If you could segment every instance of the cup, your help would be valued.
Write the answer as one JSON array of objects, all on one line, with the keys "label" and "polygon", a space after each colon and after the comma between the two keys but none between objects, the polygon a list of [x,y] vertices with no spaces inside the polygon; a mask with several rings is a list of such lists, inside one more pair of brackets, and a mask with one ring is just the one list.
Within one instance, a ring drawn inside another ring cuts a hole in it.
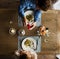
[{"label": "cup", "polygon": [[19,35],[25,35],[25,30],[23,29],[21,29],[18,31]]},{"label": "cup", "polygon": [[16,34],[16,29],[14,28],[10,28],[9,30],[9,34],[14,35]]}]

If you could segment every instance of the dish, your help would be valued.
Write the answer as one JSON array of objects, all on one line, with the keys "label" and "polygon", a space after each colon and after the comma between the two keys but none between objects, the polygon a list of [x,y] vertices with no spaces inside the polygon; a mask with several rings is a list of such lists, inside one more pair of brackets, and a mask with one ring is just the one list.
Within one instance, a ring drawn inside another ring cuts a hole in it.
[{"label": "dish", "polygon": [[34,47],[34,42],[32,40],[26,39],[26,42],[25,40],[24,44],[27,48],[28,45],[31,49],[32,48]]},{"label": "dish", "polygon": [[31,10],[29,10],[25,12],[24,15],[25,20],[26,24],[27,26],[27,24],[32,22],[33,24],[34,20],[34,12]]},{"label": "dish", "polygon": [[28,51],[36,49],[36,40],[30,37],[26,38],[22,41],[22,46],[23,50],[30,50]]}]

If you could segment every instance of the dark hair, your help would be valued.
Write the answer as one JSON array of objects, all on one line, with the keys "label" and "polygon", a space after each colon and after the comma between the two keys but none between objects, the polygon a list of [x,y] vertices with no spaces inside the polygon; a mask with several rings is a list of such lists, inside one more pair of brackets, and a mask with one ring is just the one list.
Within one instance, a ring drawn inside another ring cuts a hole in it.
[{"label": "dark hair", "polygon": [[52,4],[53,4],[58,0],[37,0],[37,3],[38,7],[44,11],[49,10],[47,9],[51,8]]},{"label": "dark hair", "polygon": [[23,54],[19,56],[19,59],[28,59],[27,55],[25,54]]}]

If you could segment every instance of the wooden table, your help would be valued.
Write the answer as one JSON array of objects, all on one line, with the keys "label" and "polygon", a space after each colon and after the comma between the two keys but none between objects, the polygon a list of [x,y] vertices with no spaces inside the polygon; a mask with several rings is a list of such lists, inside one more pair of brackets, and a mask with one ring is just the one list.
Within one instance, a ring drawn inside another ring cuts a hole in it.
[{"label": "wooden table", "polygon": [[[19,32],[23,30],[25,30],[25,35],[23,36],[39,36],[38,35],[37,31],[39,31],[39,29],[40,28],[36,27],[32,30],[28,30],[26,26],[24,27],[19,27],[18,33]],[[22,36],[24,35],[20,34],[20,36]]]},{"label": "wooden table", "polygon": [[59,53],[58,43],[57,40],[58,42],[57,33],[57,17],[58,11],[57,11],[51,10],[53,11],[48,11],[44,13],[43,12],[42,19],[42,24],[49,28],[49,33],[50,31],[49,37],[45,37],[47,36],[44,37],[43,35],[42,40],[42,53],[47,54],[52,54]]},{"label": "wooden table", "polygon": [[[17,36],[19,36],[17,34],[13,36],[11,36],[8,32],[9,28],[12,27],[18,29],[16,30],[20,29],[18,27],[18,19],[17,21],[18,17],[17,18],[18,14],[18,13],[16,9],[15,10],[13,9],[0,9],[0,54],[8,54],[14,52],[16,49],[17,51],[18,44],[18,40]],[[42,50],[40,54],[39,52],[39,56],[41,54],[51,54],[60,53],[59,50],[58,43],[57,42],[58,38],[57,40],[57,33],[56,35],[57,31],[57,24],[56,13],[51,12],[49,13],[48,11],[47,13],[43,13],[42,16],[42,24],[49,28],[49,30],[52,34],[52,36],[51,34],[49,38],[48,37],[42,37]],[[37,30],[36,27],[35,29],[30,32],[29,30],[28,33],[32,34],[30,35],[35,35],[36,32],[34,31]],[[45,38],[47,38],[48,38],[48,40],[49,41],[45,42]],[[13,21],[12,25],[11,23],[10,25],[9,21]],[[26,32],[27,33],[27,29]],[[34,32],[34,33],[33,34],[33,32]],[[29,34],[27,34],[27,35],[28,35]]]}]

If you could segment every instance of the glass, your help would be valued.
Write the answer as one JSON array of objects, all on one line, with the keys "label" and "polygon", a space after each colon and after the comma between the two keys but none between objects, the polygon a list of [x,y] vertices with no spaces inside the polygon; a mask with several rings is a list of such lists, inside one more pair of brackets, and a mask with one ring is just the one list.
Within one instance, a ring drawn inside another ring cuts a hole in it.
[{"label": "glass", "polygon": [[9,30],[9,34],[14,35],[16,34],[16,29],[14,28],[10,28]]},{"label": "glass", "polygon": [[19,35],[25,35],[25,30],[23,29],[21,29],[18,31]]}]

